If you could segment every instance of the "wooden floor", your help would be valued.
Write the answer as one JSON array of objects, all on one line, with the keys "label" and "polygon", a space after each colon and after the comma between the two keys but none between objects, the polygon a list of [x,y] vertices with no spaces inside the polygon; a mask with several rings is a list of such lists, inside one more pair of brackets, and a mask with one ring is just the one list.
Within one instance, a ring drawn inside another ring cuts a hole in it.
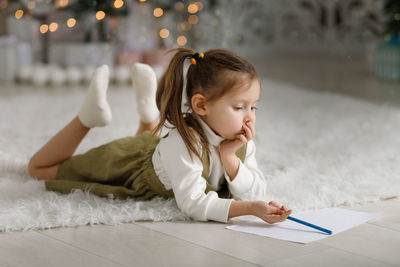
[{"label": "wooden floor", "polygon": [[[210,222],[205,223],[185,222],[168,222],[162,223],[140,222],[115,226],[98,225],[93,227],[63,228],[49,230],[25,232],[0,233],[0,266],[178,266],[353,266],[400,266],[400,198],[371,203],[349,208],[357,211],[381,212],[380,216],[364,224],[328,238],[305,245],[227,230],[225,224]],[[343,59],[332,57],[312,57],[304,56],[273,57],[262,63],[255,63],[260,74],[266,78],[281,80],[314,90],[334,91],[381,104],[400,106],[400,83],[379,80],[364,71],[362,59]]]},{"label": "wooden floor", "polygon": [[140,222],[115,226],[98,225],[93,227],[63,228],[49,230],[25,232],[0,233],[0,266],[256,266],[400,266],[400,200],[392,199],[351,208],[360,211],[381,212],[379,217],[357,227],[319,241],[307,244],[301,244],[241,233],[225,229],[225,224],[210,222],[203,223],[189,222]]}]

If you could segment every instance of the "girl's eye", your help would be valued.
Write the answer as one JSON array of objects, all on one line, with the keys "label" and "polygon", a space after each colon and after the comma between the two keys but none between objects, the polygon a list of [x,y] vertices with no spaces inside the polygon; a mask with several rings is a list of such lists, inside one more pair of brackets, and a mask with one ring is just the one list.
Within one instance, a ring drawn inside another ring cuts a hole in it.
[{"label": "girl's eye", "polygon": [[[243,107],[235,107],[235,110],[239,110],[243,109]],[[255,107],[251,107],[252,110],[256,110],[259,108]]]}]

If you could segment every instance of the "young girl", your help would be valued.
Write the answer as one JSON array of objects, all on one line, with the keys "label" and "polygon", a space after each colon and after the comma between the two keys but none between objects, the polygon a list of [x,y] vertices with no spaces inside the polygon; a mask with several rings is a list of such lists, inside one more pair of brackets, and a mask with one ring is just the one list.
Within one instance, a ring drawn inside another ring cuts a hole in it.
[{"label": "young girl", "polygon": [[[181,48],[172,50],[176,52],[160,81],[156,92],[156,77],[150,66],[142,64],[135,64],[132,69],[132,84],[136,92],[138,110],[141,120],[136,136],[122,138],[92,149],[81,155],[72,156],[79,144],[92,127],[107,125],[111,120],[111,110],[106,99],[108,83],[108,68],[104,65],[97,69],[93,76],[84,104],[76,117],[31,158],[28,169],[31,176],[37,179],[46,180],[46,189],[67,193],[74,189],[87,189],[100,196],[107,196],[111,194],[121,199],[132,198],[139,200],[146,200],[156,196],[168,198],[175,197],[178,207],[193,219],[201,221],[210,220],[226,222],[233,217],[244,215],[254,215],[269,223],[285,221],[292,211],[272,201],[267,203],[266,184],[262,173],[258,168],[255,156],[256,147],[252,139],[255,134],[256,104],[260,97],[260,81],[253,67],[243,59],[226,50],[216,49],[199,54],[190,49]],[[183,70],[186,60],[192,63],[187,71],[185,84]],[[171,130],[164,137],[159,136],[163,125]],[[182,107],[183,93],[188,101]]]}]

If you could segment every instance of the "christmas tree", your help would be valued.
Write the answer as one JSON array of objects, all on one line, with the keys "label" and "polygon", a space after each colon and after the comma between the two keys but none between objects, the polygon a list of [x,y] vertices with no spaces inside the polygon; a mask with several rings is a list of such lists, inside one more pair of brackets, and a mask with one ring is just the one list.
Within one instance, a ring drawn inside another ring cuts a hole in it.
[{"label": "christmas tree", "polygon": [[392,40],[395,39],[400,41],[400,1],[398,0],[386,0],[384,7],[384,13],[387,15],[388,19],[385,26],[385,35],[389,37],[387,38]]},{"label": "christmas tree", "polygon": [[[123,0],[79,0],[72,3],[65,8],[65,10],[71,11],[77,19],[82,19],[86,17],[91,15],[96,14],[97,22],[97,28],[99,40],[100,42],[104,42],[108,41],[105,22],[103,19],[106,15],[111,17],[114,16],[116,17],[128,15],[129,11],[129,7],[127,4],[128,1],[124,2]],[[88,30],[85,37],[85,42],[92,42],[92,31]]]},{"label": "christmas tree", "polygon": [[[66,14],[72,14],[72,16],[81,22],[87,20],[91,17],[96,17],[96,21],[89,28],[97,27],[98,36],[99,42],[104,42],[108,41],[106,29],[106,17],[119,17],[129,15],[129,0],[77,0],[73,1],[63,0],[7,0],[11,4],[17,4],[24,13],[40,21],[41,24],[46,24],[50,14],[56,11]],[[87,29],[85,38],[85,42],[92,42],[92,29]]]}]

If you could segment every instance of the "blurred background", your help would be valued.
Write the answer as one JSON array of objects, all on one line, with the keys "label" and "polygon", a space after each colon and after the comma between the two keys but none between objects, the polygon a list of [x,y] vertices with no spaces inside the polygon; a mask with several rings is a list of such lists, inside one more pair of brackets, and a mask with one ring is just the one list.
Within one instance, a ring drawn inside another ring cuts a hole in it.
[{"label": "blurred background", "polygon": [[0,89],[24,85],[32,85],[38,87],[61,87],[88,83],[95,67],[106,63],[112,68],[111,80],[114,85],[129,84],[129,67],[136,62],[143,62],[152,65],[160,76],[170,58],[164,51],[176,47],[190,47],[200,52],[213,48],[229,48],[254,64],[262,78],[282,81],[312,90],[333,91],[381,103],[400,105],[400,0],[205,0],[197,1],[175,0],[0,0]]}]

